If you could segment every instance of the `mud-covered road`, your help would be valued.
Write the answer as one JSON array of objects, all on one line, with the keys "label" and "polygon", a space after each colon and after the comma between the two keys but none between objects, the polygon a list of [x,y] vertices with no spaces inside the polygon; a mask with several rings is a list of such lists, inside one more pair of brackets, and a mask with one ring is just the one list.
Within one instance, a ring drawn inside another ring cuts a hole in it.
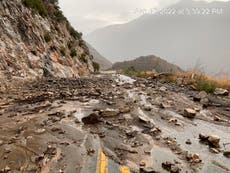
[{"label": "mud-covered road", "polygon": [[[87,78],[75,79],[41,79],[30,82],[21,82],[15,79],[9,83],[1,84],[0,117],[0,172],[25,173],[104,173],[134,172],[147,173],[188,172],[221,173],[230,172],[230,110],[229,103],[230,97],[207,96],[203,93],[199,93],[186,87],[160,83],[157,79],[133,79],[119,74],[99,74]],[[210,100],[216,100],[224,104],[219,104]]]}]

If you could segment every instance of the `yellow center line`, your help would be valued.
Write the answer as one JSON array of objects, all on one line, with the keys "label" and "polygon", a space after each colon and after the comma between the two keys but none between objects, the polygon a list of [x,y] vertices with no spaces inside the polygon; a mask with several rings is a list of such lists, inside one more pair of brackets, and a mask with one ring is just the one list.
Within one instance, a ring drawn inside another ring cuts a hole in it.
[{"label": "yellow center line", "polygon": [[120,166],[120,169],[121,173],[130,173],[130,169],[128,167],[124,166]]},{"label": "yellow center line", "polygon": [[97,165],[96,169],[96,173],[108,173],[107,158],[101,149],[98,151]]}]

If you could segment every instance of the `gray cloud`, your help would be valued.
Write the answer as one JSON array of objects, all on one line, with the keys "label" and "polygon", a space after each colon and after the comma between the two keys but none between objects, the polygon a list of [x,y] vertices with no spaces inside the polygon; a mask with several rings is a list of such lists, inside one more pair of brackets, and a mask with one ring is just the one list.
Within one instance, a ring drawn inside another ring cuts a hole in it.
[{"label": "gray cloud", "polygon": [[[178,2],[180,0],[83,0],[59,0],[59,3],[64,13],[69,20],[76,29],[86,34],[98,28],[105,27],[103,26],[114,24],[119,24],[124,23],[136,18],[141,15],[143,11],[140,9],[145,9],[149,11],[153,8],[159,9],[174,3]],[[213,1],[209,0],[207,1]]]}]

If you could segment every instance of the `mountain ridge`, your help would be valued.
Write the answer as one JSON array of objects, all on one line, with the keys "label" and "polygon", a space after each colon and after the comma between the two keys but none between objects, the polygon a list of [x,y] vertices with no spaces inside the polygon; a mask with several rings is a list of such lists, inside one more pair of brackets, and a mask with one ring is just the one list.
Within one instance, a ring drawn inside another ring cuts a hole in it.
[{"label": "mountain ridge", "polygon": [[[198,62],[205,65],[206,72],[215,73],[221,70],[230,71],[230,60],[226,57],[230,57],[230,51],[228,51],[227,45],[230,45],[230,35],[228,31],[230,28],[229,22],[230,16],[230,2],[213,2],[209,3],[197,2],[193,2],[195,7],[196,6],[201,9],[204,7],[209,9],[216,8],[220,9],[223,8],[223,14],[219,15],[190,15],[192,16],[184,15],[163,15],[149,14],[141,17],[130,22],[129,23],[109,26],[96,31],[86,36],[86,40],[92,44],[97,50],[114,62],[125,60],[129,60],[129,57],[136,57],[148,54],[156,54],[167,59],[171,63],[177,64],[184,69],[192,68]],[[181,1],[167,8],[181,8]],[[226,63],[220,63],[224,61]]]},{"label": "mountain ridge", "polygon": [[113,64],[112,69],[117,70],[119,70],[133,68],[138,71],[155,71],[160,73],[163,72],[177,73],[182,72],[182,69],[179,67],[173,64],[169,63],[165,60],[153,55],[149,55],[147,56],[143,56],[135,58],[132,60],[127,61],[119,62]]}]

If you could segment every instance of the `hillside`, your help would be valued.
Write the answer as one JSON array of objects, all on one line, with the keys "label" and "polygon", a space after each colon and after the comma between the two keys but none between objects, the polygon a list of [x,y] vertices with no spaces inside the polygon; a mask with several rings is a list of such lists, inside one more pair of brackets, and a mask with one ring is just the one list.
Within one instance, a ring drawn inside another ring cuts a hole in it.
[{"label": "hillside", "polygon": [[37,77],[46,76],[67,77],[80,76],[85,74],[89,74],[93,70],[92,59],[87,46],[82,38],[82,34],[74,30],[74,29],[63,15],[58,6],[57,0],[0,0],[0,33],[1,31],[0,40],[0,76],[4,78],[13,76],[20,77]]},{"label": "hillside", "polygon": [[[209,3],[205,1],[182,0],[176,4],[168,7],[168,9],[176,9],[178,13],[180,10],[189,8],[191,13],[193,9],[198,9],[205,14],[196,14],[199,12],[190,15],[182,14],[162,14],[158,13],[144,15],[139,18],[128,23],[118,25],[114,25],[99,29],[87,36],[86,40],[96,48],[103,55],[107,57],[113,62],[126,60],[130,57],[136,57],[148,54],[156,54],[161,57],[163,57],[168,61],[178,65],[186,70],[193,67],[198,62],[210,73],[215,73],[227,71],[230,72],[230,51],[228,47],[230,44],[230,22],[230,2],[224,2],[218,1]],[[211,9],[222,10],[222,13],[218,14],[218,12],[210,14]],[[209,11],[202,10],[203,9],[209,9]]]},{"label": "hillside", "polygon": [[133,60],[128,61],[120,62],[115,63],[112,67],[112,69],[117,69],[115,70],[122,69],[127,69],[132,67],[136,70],[141,71],[148,71],[165,72],[170,72],[175,73],[183,71],[179,68],[179,67],[168,62],[160,58],[153,55],[149,55],[151,56],[144,56],[137,58]]},{"label": "hillside", "polygon": [[104,70],[108,69],[112,67],[112,63],[107,59],[101,55],[98,51],[89,44],[87,42],[87,46],[89,49],[90,53],[93,57],[95,62],[99,64],[100,65],[100,69],[103,70]]}]

